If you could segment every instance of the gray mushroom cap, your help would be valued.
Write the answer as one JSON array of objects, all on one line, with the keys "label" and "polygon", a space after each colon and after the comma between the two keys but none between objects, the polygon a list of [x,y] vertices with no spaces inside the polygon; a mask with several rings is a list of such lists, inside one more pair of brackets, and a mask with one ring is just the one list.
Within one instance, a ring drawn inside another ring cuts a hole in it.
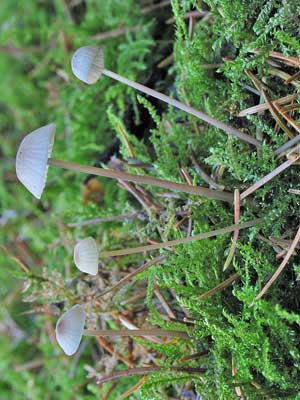
[{"label": "gray mushroom cap", "polygon": [[32,132],[25,136],[20,145],[16,157],[16,174],[19,181],[38,199],[40,199],[46,183],[48,168],[48,158],[51,156],[54,140],[56,125],[53,123],[42,127]]},{"label": "gray mushroom cap", "polygon": [[77,351],[81,341],[84,329],[85,322],[86,316],[84,309],[81,305],[77,304],[61,316],[57,322],[56,327],[56,338],[58,343],[63,350],[66,355],[71,356]]},{"label": "gray mushroom cap", "polygon": [[85,46],[76,50],[72,58],[71,63],[71,67],[74,74],[78,79],[88,84],[92,84],[99,80],[102,74],[104,67],[104,61],[103,52],[101,48],[97,46]]},{"label": "gray mushroom cap", "polygon": [[74,249],[74,262],[77,268],[81,271],[88,274],[95,275],[98,273],[99,253],[96,241],[92,237],[88,237],[79,241],[76,245]]}]

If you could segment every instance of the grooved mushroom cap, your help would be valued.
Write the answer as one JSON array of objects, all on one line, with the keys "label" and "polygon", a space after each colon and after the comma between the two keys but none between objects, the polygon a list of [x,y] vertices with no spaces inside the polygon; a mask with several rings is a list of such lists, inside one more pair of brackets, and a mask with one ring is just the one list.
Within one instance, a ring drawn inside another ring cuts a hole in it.
[{"label": "grooved mushroom cap", "polygon": [[65,354],[69,356],[74,354],[77,350],[80,344],[83,333],[85,322],[86,315],[84,310],[81,305],[75,305],[68,311],[61,316],[57,322],[56,327],[56,338],[58,343],[63,350]]},{"label": "grooved mushroom cap", "polygon": [[74,249],[74,262],[77,268],[81,271],[95,276],[98,272],[99,253],[98,248],[96,242],[91,236],[82,240],[77,243]]},{"label": "grooved mushroom cap", "polygon": [[16,157],[16,172],[18,180],[38,199],[40,199],[46,183],[48,167],[48,159],[51,155],[55,135],[56,125],[54,124],[49,124],[32,132],[25,136],[20,145]]},{"label": "grooved mushroom cap", "polygon": [[92,84],[96,82],[101,76],[102,72],[104,68],[104,63],[103,52],[101,48],[97,46],[85,46],[76,50],[72,58],[71,63],[71,67],[74,74],[78,79],[88,84]]}]

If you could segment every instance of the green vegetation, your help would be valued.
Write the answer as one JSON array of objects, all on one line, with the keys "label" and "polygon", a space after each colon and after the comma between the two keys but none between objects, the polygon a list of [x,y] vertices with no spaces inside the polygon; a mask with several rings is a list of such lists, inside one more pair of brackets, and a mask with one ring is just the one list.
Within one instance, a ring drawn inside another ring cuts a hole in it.
[{"label": "green vegetation", "polygon": [[[191,228],[193,235],[233,224],[234,207],[226,203],[184,194],[168,195],[161,189],[146,187],[146,192],[133,185],[125,187],[118,183],[50,167],[46,189],[40,201],[35,200],[15,178],[14,159],[19,142],[26,133],[52,122],[58,124],[53,157],[90,165],[100,165],[185,183],[180,169],[184,168],[195,185],[208,186],[196,163],[226,191],[245,190],[285,161],[286,157],[276,158],[273,152],[289,139],[269,110],[238,118],[239,111],[264,102],[263,87],[271,101],[295,93],[293,102],[297,105],[300,79],[284,85],[285,74],[294,75],[300,66],[300,0],[205,0],[172,0],[171,5],[151,10],[144,9],[153,2],[129,0],[41,1],[3,0],[0,13],[0,130],[1,134],[0,203],[0,295],[0,333],[0,397],[14,399],[116,399],[140,381],[141,387],[130,395],[132,399],[196,399],[196,392],[204,399],[266,399],[299,399],[300,339],[299,291],[300,265],[296,251],[278,279],[260,300],[254,300],[280,264],[298,229],[300,197],[288,189],[300,189],[299,166],[293,165],[241,202],[241,222],[260,217],[264,217],[263,224],[240,232],[234,257],[228,269],[222,270],[233,241],[230,234],[178,246],[171,252],[166,249],[163,263],[154,265],[115,292],[99,297],[100,292],[159,253],[157,252],[101,260],[100,273],[96,278],[81,274],[73,265],[72,254],[75,241],[92,235],[103,250],[131,247],[147,242],[169,240],[186,236]],[[167,343],[136,339],[107,340],[114,349],[136,367],[155,364],[165,368],[150,374],[141,382],[139,377],[126,377],[97,386],[100,377],[129,368],[115,355],[110,355],[96,339],[84,339],[77,357],[67,358],[55,342],[54,327],[59,315],[76,303],[83,304],[88,316],[88,326],[117,329],[125,317],[138,326],[158,326],[164,329],[186,330],[192,339]],[[161,102],[140,95],[131,88],[104,77],[93,86],[84,85],[71,74],[70,59],[76,48],[88,44],[101,44],[104,49],[106,67],[122,75],[179,99],[261,140],[263,145],[259,150]],[[134,215],[134,217],[70,228],[69,223],[116,215]],[[236,272],[241,276],[224,289],[208,297],[198,298]],[[194,17],[192,36],[185,15],[190,10],[202,12],[201,16]],[[97,39],[98,34],[126,28],[120,36]],[[205,369],[201,374],[174,371],[176,367]],[[172,310],[168,313],[157,296],[158,289]],[[296,136],[297,132],[278,114],[287,131]],[[261,83],[258,89],[245,71],[250,71]],[[129,141],[134,157],[124,141],[124,134]],[[296,106],[292,117],[297,124],[298,115]],[[188,357],[199,352],[199,358]]]}]

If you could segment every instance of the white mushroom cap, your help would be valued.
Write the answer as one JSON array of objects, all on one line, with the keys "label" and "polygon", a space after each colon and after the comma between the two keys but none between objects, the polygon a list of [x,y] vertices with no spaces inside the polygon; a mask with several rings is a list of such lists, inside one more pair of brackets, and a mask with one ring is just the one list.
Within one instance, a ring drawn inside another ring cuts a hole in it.
[{"label": "white mushroom cap", "polygon": [[83,333],[85,322],[86,315],[84,310],[81,305],[75,305],[68,311],[61,316],[57,322],[56,327],[56,338],[58,343],[63,350],[65,354],[69,356],[74,354],[77,350],[80,344]]},{"label": "white mushroom cap", "polygon": [[51,155],[55,135],[56,125],[54,124],[49,124],[34,131],[25,136],[20,145],[16,157],[16,171],[17,177],[20,181],[36,198],[40,199],[46,183],[48,167],[48,159]]},{"label": "white mushroom cap", "polygon": [[101,48],[97,46],[85,46],[76,50],[72,58],[71,63],[71,67],[74,74],[78,79],[88,84],[92,84],[96,82],[101,76],[102,72],[104,68],[104,61],[103,52]]},{"label": "white mushroom cap", "polygon": [[97,245],[95,240],[91,237],[87,237],[77,243],[74,249],[74,262],[77,268],[81,271],[92,275],[96,275],[98,273],[99,253]]}]

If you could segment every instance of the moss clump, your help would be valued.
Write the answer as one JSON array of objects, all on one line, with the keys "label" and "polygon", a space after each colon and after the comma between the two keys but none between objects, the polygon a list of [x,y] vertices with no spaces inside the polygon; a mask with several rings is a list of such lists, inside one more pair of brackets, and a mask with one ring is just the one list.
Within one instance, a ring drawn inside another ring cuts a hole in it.
[{"label": "moss clump", "polygon": [[[153,240],[168,240],[229,225],[233,223],[233,206],[224,203],[182,194],[171,195],[159,189],[131,187],[131,192],[103,179],[90,196],[86,194],[88,178],[68,172],[59,173],[51,167],[47,187],[41,202],[35,202],[15,180],[13,174],[13,158],[21,136],[41,125],[55,121],[59,128],[53,156],[88,164],[118,166],[130,172],[147,174],[175,181],[184,181],[180,171],[183,166],[194,184],[208,185],[195,162],[229,192],[237,188],[242,192],[281,163],[273,152],[287,140],[285,133],[278,129],[269,110],[243,118],[238,117],[238,112],[263,101],[244,70],[249,69],[265,85],[272,100],[295,93],[294,103],[298,101],[298,84],[284,85],[282,73],[291,75],[297,71],[286,57],[300,57],[299,1],[223,0],[201,2],[172,0],[172,6],[142,14],[140,2],[115,0],[78,2],[73,8],[65,2],[14,1],[5,2],[0,14],[1,34],[1,100],[0,129],[2,136],[1,156],[4,160],[0,171],[1,223],[0,240],[7,250],[27,265],[16,264],[8,255],[0,255],[1,294],[5,300],[0,308],[4,320],[9,312],[26,334],[18,341],[0,340],[2,350],[0,390],[9,397],[14,387],[16,400],[27,395],[30,381],[30,399],[40,399],[45,390],[57,399],[98,398],[97,376],[125,366],[106,354],[93,342],[88,343],[74,370],[72,360],[65,364],[50,341],[52,324],[63,309],[77,302],[84,303],[90,325],[104,324],[112,328],[118,327],[116,314],[131,317],[138,326],[149,323],[172,329],[186,329],[194,339],[189,342],[179,341],[174,345],[135,340],[140,356],[134,355],[136,364],[147,363],[150,358],[167,369],[150,375],[139,391],[132,394],[130,398],[165,399],[198,394],[204,399],[235,399],[240,389],[248,399],[299,399],[299,259],[296,253],[279,279],[259,302],[254,299],[282,261],[276,254],[289,247],[299,225],[299,197],[288,190],[299,189],[298,166],[291,167],[255,192],[241,207],[241,221],[259,217],[265,218],[261,225],[241,232],[233,261],[225,273],[223,267],[232,242],[230,234],[177,247],[160,265],[153,266],[112,296],[100,301],[96,297],[103,289],[146,261],[140,256],[130,256],[119,259],[101,260],[100,276],[81,278],[71,265],[72,247],[76,239],[91,235],[98,239],[102,248],[127,247]],[[247,144],[153,99],[140,96],[130,88],[104,78],[93,86],[84,86],[71,75],[70,59],[74,49],[89,42],[92,35],[121,28],[126,27],[124,35],[105,41],[106,66],[117,72],[177,98],[262,140],[260,153]],[[66,223],[99,217],[135,214],[133,217],[72,229]],[[236,271],[241,276],[231,285],[209,297],[199,300],[200,295],[217,286]],[[9,304],[10,292],[17,283],[7,277],[7,269],[24,282],[26,291]],[[193,36],[189,35],[185,14],[189,10],[205,11],[206,15],[195,22]],[[122,380],[108,398],[115,399],[138,381],[133,378]],[[206,370],[200,377],[172,371],[173,366],[200,367]],[[15,367],[36,359],[41,360],[37,372],[25,369],[15,374]],[[20,314],[20,298],[32,302],[34,317]],[[120,128],[127,135],[135,155],[131,157],[124,142],[119,146],[115,138],[120,135]],[[157,288],[169,304],[176,318],[168,316],[157,297]],[[117,351],[128,356],[128,348],[121,340],[113,344]],[[175,58],[171,66],[157,67],[171,52]],[[86,385],[84,365],[88,365],[92,381]],[[174,28],[165,22],[170,16],[175,18]],[[192,352],[202,353],[197,359],[188,359]],[[135,302],[131,297],[143,293]]]}]

